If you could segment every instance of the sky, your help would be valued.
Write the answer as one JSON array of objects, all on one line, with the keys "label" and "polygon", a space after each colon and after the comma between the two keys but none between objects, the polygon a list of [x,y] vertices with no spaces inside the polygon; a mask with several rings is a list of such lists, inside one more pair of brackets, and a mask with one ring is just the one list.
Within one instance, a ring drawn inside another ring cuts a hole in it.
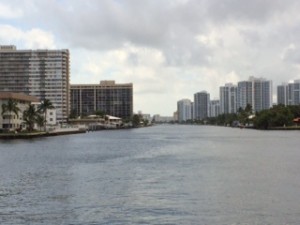
[{"label": "sky", "polygon": [[274,101],[276,100],[276,86],[284,82],[300,79],[300,1],[294,0],[132,0],[0,0],[0,45],[16,45],[18,49],[69,49],[71,57],[71,84],[95,84],[103,80],[114,80],[118,83],[133,83],[134,91],[134,111],[165,116],[172,116],[177,107],[177,101],[186,98],[193,100],[193,94],[204,90],[210,93],[211,99],[219,99],[219,87],[231,82],[235,84],[239,81],[246,80],[251,76],[260,77],[273,81]]}]

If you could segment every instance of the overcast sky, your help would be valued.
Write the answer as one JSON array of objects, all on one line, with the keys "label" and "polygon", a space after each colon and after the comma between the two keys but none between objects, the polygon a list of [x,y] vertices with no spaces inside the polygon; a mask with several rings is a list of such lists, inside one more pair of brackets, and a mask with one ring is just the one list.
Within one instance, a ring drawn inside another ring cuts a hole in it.
[{"label": "overcast sky", "polygon": [[274,91],[279,84],[300,78],[300,1],[295,0],[156,0],[13,0],[0,0],[0,45],[13,44],[19,49],[69,49],[71,54],[71,84],[84,83],[97,83],[101,80],[114,80],[118,83],[134,83],[134,112],[141,110],[145,113],[157,114],[171,116],[176,109],[176,101],[185,98],[193,99],[193,94],[203,90],[209,91],[212,99],[219,99],[219,86],[229,82],[236,83],[242,80],[247,80],[249,76],[263,77],[273,81]]}]

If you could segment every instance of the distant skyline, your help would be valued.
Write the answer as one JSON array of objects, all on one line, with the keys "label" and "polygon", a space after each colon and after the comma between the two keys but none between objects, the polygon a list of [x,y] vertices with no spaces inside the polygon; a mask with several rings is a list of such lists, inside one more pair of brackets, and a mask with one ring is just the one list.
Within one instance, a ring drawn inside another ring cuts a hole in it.
[{"label": "distant skyline", "polygon": [[244,80],[248,80],[249,76],[262,77],[273,82],[274,95],[276,92],[276,86],[284,82],[300,79],[300,2],[296,0],[255,0],[251,1],[241,0],[166,0],[162,1],[154,0],[88,0],[0,0],[0,45],[16,45],[18,49],[70,49],[71,84],[98,83],[102,80],[114,80],[118,83],[134,83],[134,111],[139,112],[171,116],[176,109],[178,100],[186,98],[193,100],[193,94],[205,90],[210,93],[211,99],[219,99],[219,86]]}]

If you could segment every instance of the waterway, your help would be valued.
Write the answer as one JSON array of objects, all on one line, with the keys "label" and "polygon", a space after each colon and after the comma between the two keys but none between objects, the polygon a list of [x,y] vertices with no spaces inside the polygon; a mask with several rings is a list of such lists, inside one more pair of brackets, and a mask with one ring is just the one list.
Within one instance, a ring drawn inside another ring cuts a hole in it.
[{"label": "waterway", "polygon": [[162,125],[148,128],[125,130],[90,132],[91,133],[26,140],[0,141],[0,225],[31,224],[89,225],[104,224],[178,224],[266,225],[300,224],[300,158],[299,131],[262,131],[221,127],[199,126]]}]

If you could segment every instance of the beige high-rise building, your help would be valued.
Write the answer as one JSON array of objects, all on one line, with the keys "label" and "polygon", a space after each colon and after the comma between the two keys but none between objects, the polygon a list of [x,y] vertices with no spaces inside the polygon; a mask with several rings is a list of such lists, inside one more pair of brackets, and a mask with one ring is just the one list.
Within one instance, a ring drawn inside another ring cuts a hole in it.
[{"label": "beige high-rise building", "polygon": [[17,50],[16,46],[10,45],[8,46],[0,46],[0,92],[11,92],[22,93],[36,97],[41,101],[48,99],[52,102],[56,109],[57,121],[60,122],[65,122],[69,116],[70,100],[70,89],[69,78],[70,74],[69,57],[69,50]]}]

